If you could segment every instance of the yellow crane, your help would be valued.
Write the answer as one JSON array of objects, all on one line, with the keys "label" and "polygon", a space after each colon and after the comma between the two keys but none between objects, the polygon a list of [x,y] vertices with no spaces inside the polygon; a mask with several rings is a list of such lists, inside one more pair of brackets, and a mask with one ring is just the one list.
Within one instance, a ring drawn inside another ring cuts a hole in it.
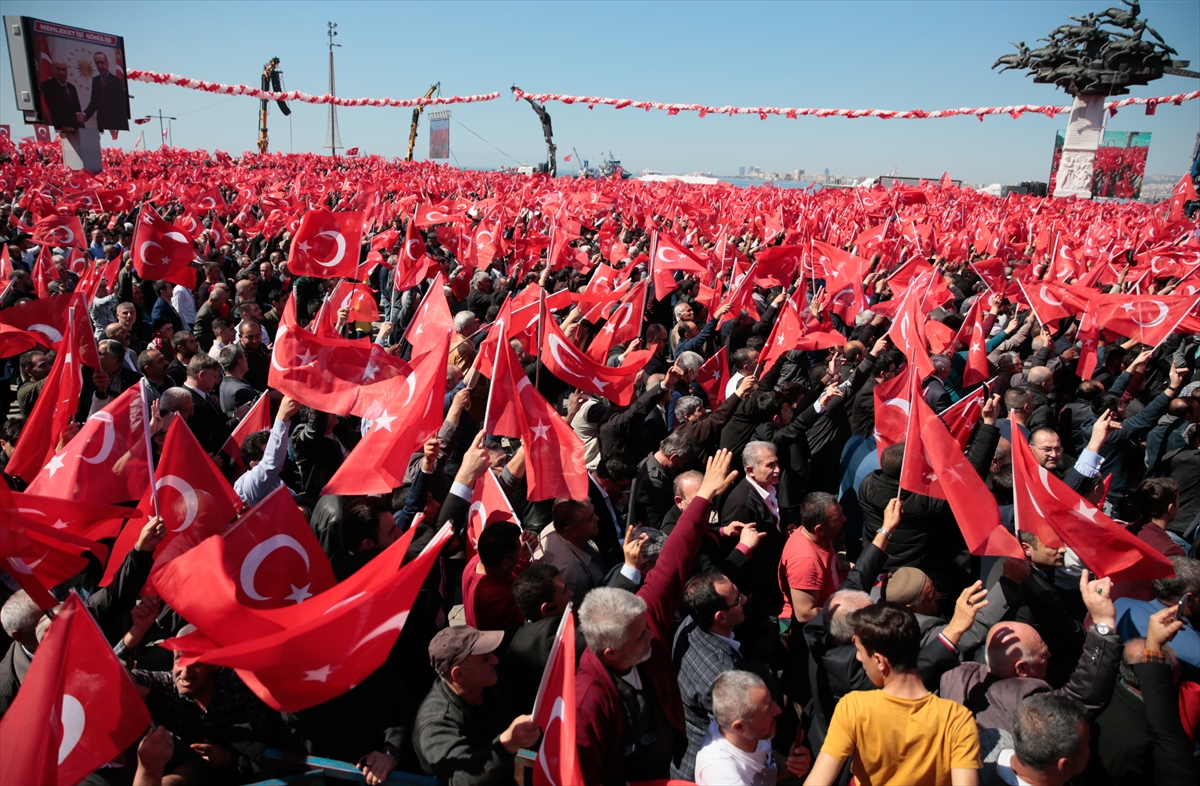
[{"label": "yellow crane", "polygon": [[[419,119],[424,107],[419,105],[413,111],[407,154],[405,160],[412,161],[416,142]],[[430,88],[423,98],[427,99],[433,96],[434,92],[439,90],[440,86],[440,81]]]},{"label": "yellow crane", "polygon": [[[267,91],[282,92],[280,76],[282,72],[278,70],[279,58],[275,57],[265,64],[262,75],[261,89]],[[259,136],[257,142],[259,153],[266,153],[268,149],[268,132],[267,121],[269,100],[260,99]],[[280,110],[285,116],[290,115],[290,109],[284,101],[277,101]]]}]

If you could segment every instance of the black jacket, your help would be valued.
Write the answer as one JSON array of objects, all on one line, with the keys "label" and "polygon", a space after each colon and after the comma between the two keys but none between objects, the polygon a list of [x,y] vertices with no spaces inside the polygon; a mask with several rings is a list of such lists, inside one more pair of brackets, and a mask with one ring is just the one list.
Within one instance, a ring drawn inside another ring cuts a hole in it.
[{"label": "black jacket", "polygon": [[641,433],[646,418],[666,392],[661,383],[647,389],[626,409],[613,415],[599,427],[599,437],[602,455],[623,454],[636,463],[657,448],[665,434],[665,422],[663,426],[663,432],[657,441],[653,441],[653,436]]},{"label": "black jacket", "polygon": [[748,479],[743,478],[728,494],[721,508],[719,520],[722,527],[733,521],[754,522],[757,530],[764,534],[755,549],[750,561],[750,569],[743,571],[743,586],[739,585],[739,589],[748,596],[753,595],[753,600],[746,608],[747,619],[761,619],[778,615],[782,608],[782,596],[778,575],[786,534],[781,531],[779,521],[770,511],[756,489],[752,488]]},{"label": "black jacket", "polygon": [[231,433],[225,414],[221,412],[215,391],[205,396],[188,387],[193,401],[193,411],[187,423],[207,454],[214,455],[220,453]]},{"label": "black jacket", "polygon": [[512,781],[514,758],[497,739],[517,714],[514,709],[486,695],[482,706],[471,705],[448,688],[444,681],[438,678],[418,709],[413,740],[416,756],[425,774],[435,776],[445,786],[480,786]]},{"label": "black jacket", "polygon": [[59,83],[54,77],[39,83],[41,100],[48,114],[49,124],[59,128],[77,128],[81,126],[76,115],[81,112],[81,107],[75,86],[71,82]]},{"label": "black jacket", "polygon": [[82,111],[88,120],[95,114],[99,130],[128,130],[128,108],[124,81],[113,74],[104,75],[97,74],[93,77],[89,105]]},{"label": "black jacket", "polygon": [[674,501],[673,478],[659,462],[653,453],[641,461],[638,467],[638,474],[630,486],[627,522],[631,524],[660,528],[664,518]]}]

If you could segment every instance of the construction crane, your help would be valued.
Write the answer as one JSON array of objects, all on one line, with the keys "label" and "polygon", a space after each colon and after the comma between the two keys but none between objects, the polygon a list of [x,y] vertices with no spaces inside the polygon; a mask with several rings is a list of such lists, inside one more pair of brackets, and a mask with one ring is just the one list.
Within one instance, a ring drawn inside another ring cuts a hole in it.
[{"label": "construction crane", "polygon": [[[282,92],[280,76],[282,72],[278,70],[279,58],[275,57],[265,64],[262,75],[261,89],[267,91]],[[268,149],[268,129],[267,122],[269,101],[263,98],[260,102],[258,153],[266,153]],[[284,101],[280,100],[277,103],[282,114],[286,116],[291,114],[290,109]]]},{"label": "construction crane", "polygon": [[[550,115],[543,104],[537,102],[528,96],[523,96],[529,103],[539,118],[541,123],[547,148],[547,160],[546,170],[552,179],[557,176],[556,157],[556,147],[553,142],[553,135]],[[514,85],[510,89],[514,92],[519,89]]]},{"label": "construction crane", "polygon": [[[414,151],[417,134],[419,119],[424,107],[423,105],[418,105],[413,111],[407,154],[405,160],[409,162],[413,160]],[[440,81],[430,88],[423,98],[427,99],[433,96],[434,92],[440,90]]]}]

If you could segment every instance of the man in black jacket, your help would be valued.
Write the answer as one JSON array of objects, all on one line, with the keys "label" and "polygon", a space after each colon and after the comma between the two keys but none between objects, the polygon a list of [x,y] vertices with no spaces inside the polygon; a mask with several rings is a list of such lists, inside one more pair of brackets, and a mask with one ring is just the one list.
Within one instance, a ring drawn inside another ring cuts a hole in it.
[{"label": "man in black jacket", "polygon": [[220,365],[217,360],[205,354],[197,354],[192,357],[187,366],[187,376],[183,386],[190,391],[193,401],[193,412],[187,423],[207,454],[215,455],[220,452],[231,433],[225,415],[221,412],[215,391],[221,379]]},{"label": "man in black jacket", "polygon": [[52,62],[52,77],[39,84],[42,104],[50,124],[58,128],[73,130],[82,126],[85,120],[82,113],[77,91],[74,85],[68,81],[69,71],[67,64],[64,60],[56,58]]},{"label": "man in black jacket", "polygon": [[676,432],[663,439],[654,453],[646,457],[638,466],[638,473],[630,488],[630,499],[627,520],[628,524],[649,526],[656,528],[661,527],[664,517],[672,506],[674,496],[672,482],[674,477],[694,460],[698,451],[696,443],[683,433]]}]

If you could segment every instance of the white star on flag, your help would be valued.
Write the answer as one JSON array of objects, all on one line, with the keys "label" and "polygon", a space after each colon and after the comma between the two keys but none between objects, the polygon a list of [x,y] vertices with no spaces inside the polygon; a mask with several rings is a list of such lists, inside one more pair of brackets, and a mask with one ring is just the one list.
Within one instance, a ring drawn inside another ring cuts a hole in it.
[{"label": "white star on flag", "polygon": [[311,584],[300,587],[289,584],[293,592],[286,597],[286,600],[291,600],[298,604],[313,596],[308,590]]}]

